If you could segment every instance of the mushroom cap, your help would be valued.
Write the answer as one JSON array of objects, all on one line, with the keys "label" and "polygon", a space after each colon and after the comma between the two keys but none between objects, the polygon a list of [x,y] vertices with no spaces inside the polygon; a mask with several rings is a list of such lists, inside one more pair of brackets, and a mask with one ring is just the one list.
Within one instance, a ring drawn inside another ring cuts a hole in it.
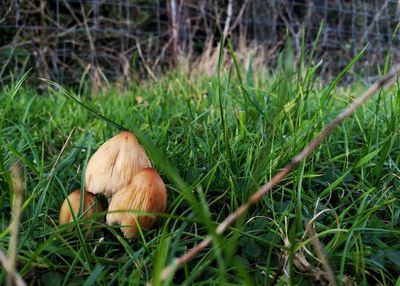
[{"label": "mushroom cap", "polygon": [[156,220],[156,216],[146,215],[142,215],[132,212],[135,211],[139,211],[151,213],[161,213],[165,212],[167,204],[167,194],[165,186],[161,178],[156,171],[151,168],[145,168],[134,177],[131,183],[112,197],[109,207],[109,212],[106,219],[109,225],[116,224],[121,225],[121,230],[126,238],[134,238],[138,236],[138,223],[142,229],[150,229]]},{"label": "mushroom cap", "polygon": [[89,161],[86,169],[85,178],[86,190],[94,194],[103,193],[106,197],[110,197],[114,194],[129,184],[134,176],[141,170],[147,167],[151,167],[151,163],[144,150],[140,145],[134,134],[124,131],[108,140],[94,153]]},{"label": "mushroom cap", "polygon": [[[76,217],[79,212],[80,203],[81,197],[81,190],[77,189],[69,194],[69,195],[64,201],[61,207],[60,211],[59,224],[65,224],[73,221],[73,217],[71,211],[71,209]],[[95,197],[92,193],[84,192],[84,198],[83,215],[85,218],[89,218],[93,216],[95,212],[101,212],[103,209],[100,202],[96,202]]]}]

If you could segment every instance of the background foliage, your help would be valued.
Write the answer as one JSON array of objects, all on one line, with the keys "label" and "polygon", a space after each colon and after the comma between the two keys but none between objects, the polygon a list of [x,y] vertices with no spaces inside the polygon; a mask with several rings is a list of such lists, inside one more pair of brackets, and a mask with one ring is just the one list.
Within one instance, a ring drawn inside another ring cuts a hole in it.
[{"label": "background foliage", "polygon": [[[188,73],[215,74],[210,66],[215,65],[215,54],[221,34],[229,35],[237,48],[238,55],[256,55],[255,65],[274,67],[279,54],[285,46],[291,45],[295,52],[294,59],[295,65],[299,62],[302,46],[310,48],[323,21],[323,27],[321,41],[316,50],[316,59],[322,60],[320,68],[326,78],[334,77],[368,43],[366,55],[356,66],[362,76],[375,76],[377,72],[376,65],[384,60],[387,53],[392,49],[392,60],[397,60],[399,43],[396,31],[398,20],[397,0],[372,1],[368,0],[305,0],[299,1],[281,0],[265,1],[261,0],[227,1],[204,0],[198,1],[168,0],[147,1],[131,0],[98,0],[88,1],[66,0],[31,0],[17,1],[7,0],[2,2],[0,21],[0,79],[8,83],[11,77],[17,78],[25,72],[28,67],[33,67],[37,76],[51,79],[67,84],[77,84],[84,78],[88,78],[95,90],[103,89],[110,80],[126,87],[131,81],[144,78],[184,63]],[[347,78],[355,78],[348,74]]]}]

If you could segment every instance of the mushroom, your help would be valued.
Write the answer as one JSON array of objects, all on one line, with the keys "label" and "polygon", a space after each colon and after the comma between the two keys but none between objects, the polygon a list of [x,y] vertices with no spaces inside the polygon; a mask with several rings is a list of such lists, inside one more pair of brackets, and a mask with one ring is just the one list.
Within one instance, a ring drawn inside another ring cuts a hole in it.
[{"label": "mushroom", "polygon": [[[71,209],[75,217],[78,215],[81,199],[81,190],[77,189],[69,194],[69,195],[64,201],[61,207],[60,211],[59,224],[65,224],[73,221],[73,217],[71,211]],[[83,217],[88,218],[93,217],[96,212],[101,212],[103,209],[100,202],[96,202],[95,197],[92,193],[84,192],[83,211]]]},{"label": "mushroom", "polygon": [[121,230],[126,238],[134,238],[138,236],[138,223],[142,229],[150,229],[156,220],[156,216],[133,213],[136,211],[151,213],[161,213],[165,212],[167,203],[167,194],[165,186],[161,178],[155,170],[151,168],[146,168],[134,176],[131,183],[123,189],[113,195],[111,201],[106,219],[109,225],[117,224],[121,225]]},{"label": "mushroom", "polygon": [[103,193],[106,197],[110,197],[117,192],[127,186],[138,172],[147,167],[151,167],[151,163],[144,150],[140,145],[134,134],[124,131],[105,142],[92,156],[88,163],[85,176],[86,190],[94,194]]}]

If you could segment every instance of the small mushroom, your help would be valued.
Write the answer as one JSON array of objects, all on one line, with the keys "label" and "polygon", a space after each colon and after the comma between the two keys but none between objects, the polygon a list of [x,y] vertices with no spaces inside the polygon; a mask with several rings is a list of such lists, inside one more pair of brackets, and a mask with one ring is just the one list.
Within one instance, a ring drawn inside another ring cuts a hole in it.
[{"label": "small mushroom", "polygon": [[[73,217],[71,211],[72,210],[75,217],[78,215],[80,205],[81,197],[81,190],[77,189],[69,194],[69,195],[64,201],[61,207],[60,211],[59,224],[65,224],[73,221]],[[103,209],[100,202],[96,202],[95,196],[92,194],[84,191],[83,217],[88,218],[93,217],[96,212],[101,212]]]},{"label": "small mushroom", "polygon": [[165,186],[161,178],[156,171],[151,168],[145,168],[134,177],[131,183],[112,197],[108,212],[106,219],[109,225],[117,224],[121,225],[121,230],[126,238],[134,238],[138,236],[138,223],[142,229],[150,229],[156,220],[156,217],[151,215],[138,214],[134,211],[138,211],[150,213],[161,213],[165,212],[167,204],[167,194]]},{"label": "small mushroom", "polygon": [[128,185],[136,174],[143,169],[147,167],[151,167],[151,163],[144,150],[140,145],[134,134],[124,131],[105,142],[93,155],[89,161],[86,170],[85,178],[86,186],[86,190],[94,194],[103,193],[106,197],[110,197],[117,192]]}]

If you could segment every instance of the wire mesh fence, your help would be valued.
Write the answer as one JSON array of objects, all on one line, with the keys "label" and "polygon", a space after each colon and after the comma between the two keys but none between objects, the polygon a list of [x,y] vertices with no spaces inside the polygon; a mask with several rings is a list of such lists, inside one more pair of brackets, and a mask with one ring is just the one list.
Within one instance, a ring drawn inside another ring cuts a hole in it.
[{"label": "wire mesh fence", "polygon": [[70,84],[78,83],[86,76],[95,87],[111,80],[123,84],[144,76],[151,76],[177,66],[183,58],[189,66],[196,64],[196,60],[217,46],[222,34],[229,35],[237,49],[249,47],[262,51],[259,63],[271,67],[278,55],[290,42],[297,60],[304,40],[306,51],[311,47],[323,22],[321,34],[316,51],[316,60],[322,60],[321,74],[328,77],[344,68],[355,55],[368,43],[367,49],[356,68],[364,77],[377,75],[379,65],[383,65],[387,54],[391,54],[392,62],[398,59],[399,38],[396,32],[398,19],[398,0],[249,0],[235,1],[201,0],[197,1],[171,0],[140,1],[136,0],[7,0],[0,3],[0,77],[2,84],[21,75],[28,67],[32,67],[38,77],[50,78],[59,82]]}]

